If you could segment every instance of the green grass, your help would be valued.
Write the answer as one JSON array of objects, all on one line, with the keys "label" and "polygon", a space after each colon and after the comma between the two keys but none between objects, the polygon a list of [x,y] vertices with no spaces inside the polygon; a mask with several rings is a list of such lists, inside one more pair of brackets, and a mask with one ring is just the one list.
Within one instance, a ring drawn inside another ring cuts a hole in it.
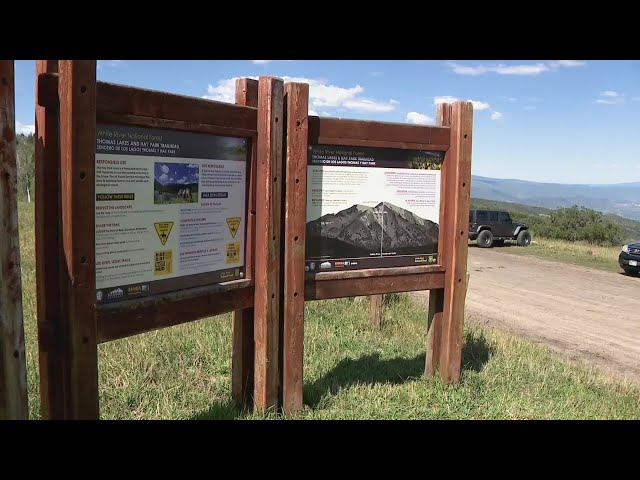
[{"label": "green grass", "polygon": [[[378,332],[368,325],[368,304],[362,298],[308,303],[305,327],[305,401],[310,407],[300,418],[330,419],[640,419],[640,387],[611,380],[594,370],[575,366],[543,348],[503,332],[471,324],[465,325],[462,380],[458,386],[446,386],[437,378],[423,379],[426,311],[406,294],[385,296],[384,325]],[[231,406],[231,328],[229,314],[105,344],[99,346],[99,366],[101,417],[105,419],[250,419],[273,418],[277,415],[252,415]],[[30,411],[31,418],[39,418],[33,227],[33,205],[20,204],[24,305]]]},{"label": "green grass", "polygon": [[[504,247],[493,247],[498,251],[503,253],[537,257],[559,262],[564,263],[589,267],[610,272],[623,272],[618,263],[618,256],[622,247],[597,246],[585,243],[577,242],[571,242],[560,240],[552,240],[541,238],[534,238],[534,243],[527,247],[520,247],[516,246],[515,242],[506,242]],[[473,249],[476,245],[475,241],[470,243]]]}]

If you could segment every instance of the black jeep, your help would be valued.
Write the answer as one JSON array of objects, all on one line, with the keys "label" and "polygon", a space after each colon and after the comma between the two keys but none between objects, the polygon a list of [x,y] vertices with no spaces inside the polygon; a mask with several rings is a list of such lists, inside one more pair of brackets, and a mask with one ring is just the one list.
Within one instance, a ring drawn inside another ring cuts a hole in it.
[{"label": "black jeep", "polygon": [[619,256],[619,266],[629,275],[635,274],[636,275],[640,273],[640,242],[635,243],[630,243],[623,246]]},{"label": "black jeep", "polygon": [[474,209],[470,211],[469,220],[469,238],[472,240],[477,240],[477,246],[484,248],[489,248],[496,244],[502,244],[506,240],[516,240],[519,246],[528,246],[531,242],[531,235],[527,225],[521,223],[513,222],[508,212],[496,210]]}]

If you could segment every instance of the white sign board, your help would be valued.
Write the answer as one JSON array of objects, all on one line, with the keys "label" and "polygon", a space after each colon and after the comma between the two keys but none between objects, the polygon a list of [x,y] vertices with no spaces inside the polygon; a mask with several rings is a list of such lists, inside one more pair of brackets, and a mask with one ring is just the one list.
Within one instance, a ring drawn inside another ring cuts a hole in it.
[{"label": "white sign board", "polygon": [[97,125],[95,179],[95,193],[96,302],[100,304],[242,278],[244,274],[248,139],[166,130],[113,125]]}]

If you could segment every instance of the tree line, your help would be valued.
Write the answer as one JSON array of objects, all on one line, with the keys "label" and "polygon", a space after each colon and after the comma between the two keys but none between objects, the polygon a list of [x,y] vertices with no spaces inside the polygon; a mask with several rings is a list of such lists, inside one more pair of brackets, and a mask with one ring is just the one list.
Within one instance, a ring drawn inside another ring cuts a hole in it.
[{"label": "tree line", "polygon": [[569,208],[563,208],[551,211],[549,215],[543,216],[513,212],[512,217],[516,220],[528,224],[534,235],[545,238],[572,241],[582,241],[597,245],[620,246],[624,241],[625,236],[622,228],[610,221],[606,220],[601,212],[591,209],[574,205]]},{"label": "tree line", "polygon": [[18,195],[19,199],[26,200],[30,203],[32,199],[34,185],[35,171],[35,138],[33,134],[26,135],[21,134],[16,136],[17,173],[18,186]]}]

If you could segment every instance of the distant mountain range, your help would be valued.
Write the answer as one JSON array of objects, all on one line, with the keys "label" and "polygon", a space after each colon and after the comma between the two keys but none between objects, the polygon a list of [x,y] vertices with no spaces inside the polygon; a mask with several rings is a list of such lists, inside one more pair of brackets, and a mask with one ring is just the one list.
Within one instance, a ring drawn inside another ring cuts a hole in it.
[{"label": "distant mountain range", "polygon": [[354,205],[335,214],[328,214],[307,223],[306,228],[307,244],[306,249],[309,258],[318,258],[325,255],[335,258],[352,258],[364,256],[381,250],[398,254],[415,254],[437,252],[439,225],[422,218],[407,210],[384,201],[374,207]]},{"label": "distant mountain range", "polygon": [[640,182],[605,185],[542,183],[508,179],[498,179],[479,176],[472,176],[472,184],[471,193],[472,197],[498,201],[517,203],[553,209],[578,205],[640,221]]}]

